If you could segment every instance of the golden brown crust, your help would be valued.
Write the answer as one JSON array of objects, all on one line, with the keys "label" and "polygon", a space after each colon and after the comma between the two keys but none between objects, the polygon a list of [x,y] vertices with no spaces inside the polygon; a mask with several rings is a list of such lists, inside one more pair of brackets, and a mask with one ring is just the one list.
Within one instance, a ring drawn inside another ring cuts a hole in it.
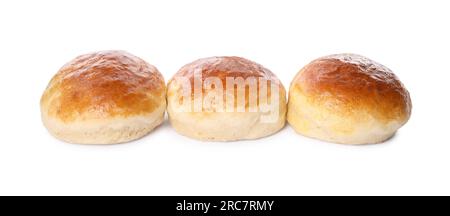
[{"label": "golden brown crust", "polygon": [[[184,77],[189,79],[191,83],[192,94],[194,97],[194,73],[198,73],[201,72],[202,81],[210,77],[218,77],[222,82],[225,91],[226,85],[226,78],[236,78],[240,77],[244,79],[251,77],[258,79],[262,78],[268,81],[267,97],[271,97],[271,90],[269,86],[272,84],[280,86],[279,91],[281,97],[285,97],[285,91],[284,87],[277,77],[268,69],[257,63],[241,57],[231,56],[223,56],[219,57],[212,57],[199,59],[182,67],[169,82],[168,85],[177,77]],[[246,106],[248,106],[249,90],[247,85],[246,88],[245,96],[246,100]],[[168,92],[169,97],[174,92]],[[235,85],[235,90],[238,88]],[[202,92],[205,92],[204,88]],[[235,98],[237,93],[235,92]]]},{"label": "golden brown crust", "polygon": [[196,70],[202,71],[202,79],[204,80],[209,77],[217,77],[221,78],[222,82],[225,82],[226,77],[241,77],[245,79],[249,77],[263,77],[269,80],[273,80],[279,82],[278,80],[272,72],[261,65],[247,59],[241,57],[231,56],[226,56],[222,57],[211,57],[207,58],[199,59],[182,67],[177,73],[174,77],[180,76],[189,77],[192,83],[193,81],[193,75]]},{"label": "golden brown crust", "polygon": [[41,104],[42,110],[47,116],[51,116],[59,119],[64,122],[71,121],[77,118],[99,118],[119,116],[127,116],[151,113],[155,109],[161,105],[161,101],[165,101],[165,85],[163,77],[156,68],[137,57],[124,51],[102,51],[79,56],[62,67],[57,74],[53,77],[48,86],[41,99]]},{"label": "golden brown crust", "polygon": [[301,70],[294,79],[291,84],[291,92],[294,88],[308,96],[312,103],[327,104],[338,112],[350,114],[356,110],[365,110],[379,120],[386,121],[401,119],[406,122],[410,115],[411,111],[411,101],[408,91],[390,69],[363,56],[352,54],[336,54],[317,59],[310,63]]}]

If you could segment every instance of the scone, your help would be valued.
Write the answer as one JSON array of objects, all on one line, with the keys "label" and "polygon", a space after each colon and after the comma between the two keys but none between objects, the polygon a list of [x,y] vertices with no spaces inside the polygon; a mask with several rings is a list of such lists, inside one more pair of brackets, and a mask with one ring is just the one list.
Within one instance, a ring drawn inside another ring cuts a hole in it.
[{"label": "scone", "polygon": [[49,132],[58,139],[71,143],[90,144],[112,144],[126,142],[137,139],[145,135],[162,123],[166,107],[165,90],[165,83],[163,77],[157,69],[143,60],[129,53],[122,51],[102,51],[82,55],[64,65],[52,79],[42,96],[40,103],[42,120]]},{"label": "scone", "polygon": [[183,135],[200,140],[221,141],[230,141],[261,138],[277,132],[285,125],[286,103],[284,87],[273,73],[261,65],[249,60],[239,57],[212,57],[197,60],[181,68],[169,82],[167,89],[168,111],[170,123],[177,132]]},{"label": "scone", "polygon": [[291,126],[299,133],[306,136],[330,142],[346,144],[368,144],[382,142],[389,138],[403,125],[407,122],[410,116],[412,107],[409,93],[392,71],[384,66],[363,56],[352,54],[338,54],[323,57],[313,61],[304,67],[295,77],[290,86],[287,119]]}]

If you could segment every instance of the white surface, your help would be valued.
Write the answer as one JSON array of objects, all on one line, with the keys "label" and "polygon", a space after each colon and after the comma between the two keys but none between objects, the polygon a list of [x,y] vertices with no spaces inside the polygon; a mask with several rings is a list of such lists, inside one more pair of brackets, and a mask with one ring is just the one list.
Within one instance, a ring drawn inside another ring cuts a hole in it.
[{"label": "white surface", "polygon": [[[1,93],[0,195],[437,195],[450,195],[450,143],[448,139],[449,121],[449,92],[450,8],[449,1],[277,1],[129,1],[17,1],[0,2],[0,57]],[[105,49],[122,49],[139,56],[158,67],[167,81],[181,66],[198,58],[219,55],[236,55],[246,57],[262,64],[276,73],[287,89],[291,80],[300,68],[314,58],[333,53],[352,52],[364,55],[389,67],[395,72],[410,91],[413,103],[413,116],[393,139],[383,144],[364,146],[347,146],[316,141],[298,135],[288,126],[273,136],[261,140],[227,143],[207,143],[189,139],[176,134],[167,122],[161,127],[141,140],[124,145],[96,146],[76,145],[60,142],[49,135],[40,120],[39,99],[49,80],[63,64],[81,53]]]}]

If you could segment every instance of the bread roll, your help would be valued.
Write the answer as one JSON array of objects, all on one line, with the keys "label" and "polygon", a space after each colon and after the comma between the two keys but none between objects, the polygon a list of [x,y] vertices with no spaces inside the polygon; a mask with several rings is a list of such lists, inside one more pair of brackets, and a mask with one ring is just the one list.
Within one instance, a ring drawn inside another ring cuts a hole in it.
[{"label": "bread roll", "polygon": [[181,68],[168,83],[168,113],[171,124],[178,133],[195,139],[217,141],[228,141],[248,139],[254,139],[270,135],[281,129],[285,125],[286,102],[285,89],[279,80],[271,71],[256,63],[240,57],[211,57],[197,60]]},{"label": "bread roll", "polygon": [[363,56],[352,54],[338,54],[323,57],[313,61],[304,67],[295,77],[290,86],[287,119],[291,126],[299,133],[306,136],[330,142],[346,144],[367,144],[383,142],[389,138],[403,125],[407,122],[410,116],[412,107],[409,93],[395,75],[386,67]]},{"label": "bread roll", "polygon": [[121,143],[140,138],[151,131],[162,122],[166,106],[165,93],[165,83],[163,78],[156,67],[129,53],[121,51],[101,51],[82,55],[64,65],[52,79],[42,96],[40,104],[43,123],[51,134],[57,138],[71,143],[90,144],[108,144]]}]

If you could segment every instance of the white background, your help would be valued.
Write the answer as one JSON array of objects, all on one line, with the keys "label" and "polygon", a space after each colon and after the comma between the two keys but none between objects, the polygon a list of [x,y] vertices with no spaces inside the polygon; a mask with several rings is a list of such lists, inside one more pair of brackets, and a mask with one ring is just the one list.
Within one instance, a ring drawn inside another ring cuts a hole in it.
[{"label": "white background", "polygon": [[[200,1],[196,0],[184,1],[105,1],[29,1],[16,0],[0,2],[0,57],[1,93],[0,195],[450,195],[449,97],[450,9],[448,1],[307,1]],[[127,50],[158,67],[167,81],[181,66],[198,58],[220,55],[235,55],[245,57],[262,64],[277,74],[286,87],[299,69],[313,59],[328,54],[347,52],[362,54],[391,68],[410,91],[414,110],[410,121],[388,142],[378,145],[352,146],[327,143],[296,135],[289,125],[273,136],[259,140],[225,143],[201,142],[177,135],[167,122],[149,135],[135,142],[120,145],[98,146],[67,144],[51,137],[41,123],[39,105],[40,97],[50,79],[64,63],[83,53],[108,49]]]}]

